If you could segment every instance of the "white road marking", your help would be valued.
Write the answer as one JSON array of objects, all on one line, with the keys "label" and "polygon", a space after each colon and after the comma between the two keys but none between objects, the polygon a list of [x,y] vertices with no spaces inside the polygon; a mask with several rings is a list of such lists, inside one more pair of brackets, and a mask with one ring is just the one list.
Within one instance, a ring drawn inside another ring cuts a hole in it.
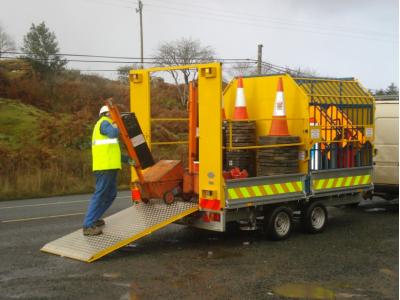
[{"label": "white road marking", "polygon": [[48,216],[40,217],[29,218],[19,219],[15,219],[2,221],[2,223],[3,223],[22,222],[36,220],[40,220],[54,218],[65,217],[72,216],[83,215],[86,213],[81,212],[80,213],[76,213],[59,215]]},{"label": "white road marking", "polygon": [[[14,206],[4,207],[0,207],[0,210],[9,209],[19,208],[28,207],[35,207],[46,206],[64,204],[68,204],[81,203],[88,202],[91,200],[81,200],[77,201],[70,201],[62,202],[46,203],[36,204],[26,205]],[[120,197],[116,197],[116,199],[120,199],[131,198],[131,196],[124,196]]]}]

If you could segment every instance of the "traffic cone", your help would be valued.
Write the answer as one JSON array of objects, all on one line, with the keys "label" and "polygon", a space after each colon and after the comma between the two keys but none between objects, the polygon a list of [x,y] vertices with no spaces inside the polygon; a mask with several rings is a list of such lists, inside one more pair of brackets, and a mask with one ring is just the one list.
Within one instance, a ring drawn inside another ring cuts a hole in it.
[{"label": "traffic cone", "polygon": [[141,196],[140,189],[137,183],[133,183],[131,187],[131,193],[132,201],[135,202],[139,201],[141,200]]},{"label": "traffic cone", "polygon": [[289,136],[289,134],[286,116],[284,96],[283,87],[283,82],[281,77],[280,76],[278,80],[277,91],[274,106],[273,116],[272,117],[271,128],[269,134],[269,135],[274,136]]},{"label": "traffic cone", "polygon": [[224,106],[224,101],[222,97],[221,112],[223,122],[225,119],[226,121],[226,116]]},{"label": "traffic cone", "polygon": [[248,115],[246,105],[245,97],[244,95],[243,82],[241,77],[238,78],[238,83],[236,97],[234,115],[233,119],[236,120],[246,120],[248,119]]}]

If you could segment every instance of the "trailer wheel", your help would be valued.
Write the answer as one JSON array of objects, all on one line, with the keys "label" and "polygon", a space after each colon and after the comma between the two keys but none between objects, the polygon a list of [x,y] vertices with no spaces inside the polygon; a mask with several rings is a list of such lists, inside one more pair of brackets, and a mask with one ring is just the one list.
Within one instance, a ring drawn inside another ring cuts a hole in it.
[{"label": "trailer wheel", "polygon": [[267,236],[269,238],[272,240],[282,240],[287,239],[290,235],[293,225],[293,215],[292,210],[286,207],[281,206],[267,211],[264,217],[264,229]]},{"label": "trailer wheel", "polygon": [[174,202],[175,198],[175,196],[172,191],[168,191],[163,194],[163,198],[164,202],[168,205],[170,205]]},{"label": "trailer wheel", "polygon": [[327,223],[328,217],[327,209],[326,209],[325,205],[319,202],[314,202],[305,208],[303,212],[303,222],[305,231],[313,234],[323,232]]}]

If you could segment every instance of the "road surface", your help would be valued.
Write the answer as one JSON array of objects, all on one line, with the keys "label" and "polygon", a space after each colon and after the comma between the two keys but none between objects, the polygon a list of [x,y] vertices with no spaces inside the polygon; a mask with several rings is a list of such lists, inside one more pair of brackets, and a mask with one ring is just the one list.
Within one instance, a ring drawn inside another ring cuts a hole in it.
[{"label": "road surface", "polygon": [[[131,245],[90,264],[48,254],[38,251],[44,244],[80,228],[90,195],[71,196],[0,202],[0,299],[288,299],[285,297],[315,299],[398,299],[398,215],[383,208],[381,201],[367,202],[357,209],[329,209],[329,223],[325,232],[317,235],[306,235],[298,227],[287,241],[280,242],[267,241],[258,232],[241,232],[217,233],[199,230],[173,224]],[[120,192],[108,215],[130,206],[129,192]]]}]

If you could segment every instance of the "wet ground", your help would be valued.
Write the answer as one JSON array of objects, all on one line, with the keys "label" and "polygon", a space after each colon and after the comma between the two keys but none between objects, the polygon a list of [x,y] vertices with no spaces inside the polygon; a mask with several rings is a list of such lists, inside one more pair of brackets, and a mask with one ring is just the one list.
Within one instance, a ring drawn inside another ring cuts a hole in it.
[{"label": "wet ground", "polygon": [[[258,232],[240,232],[216,233],[175,225],[171,225],[130,246],[93,263],[89,264],[40,252],[40,248],[47,242],[71,232],[80,227],[89,195],[5,202],[0,202],[0,299],[399,299],[398,213],[387,210],[382,201],[367,202],[355,209],[329,209],[329,223],[325,232],[317,235],[303,234],[298,227],[287,241],[280,242],[267,241]],[[127,193],[120,193],[120,197],[112,208],[110,214],[128,206],[129,202]]]}]

